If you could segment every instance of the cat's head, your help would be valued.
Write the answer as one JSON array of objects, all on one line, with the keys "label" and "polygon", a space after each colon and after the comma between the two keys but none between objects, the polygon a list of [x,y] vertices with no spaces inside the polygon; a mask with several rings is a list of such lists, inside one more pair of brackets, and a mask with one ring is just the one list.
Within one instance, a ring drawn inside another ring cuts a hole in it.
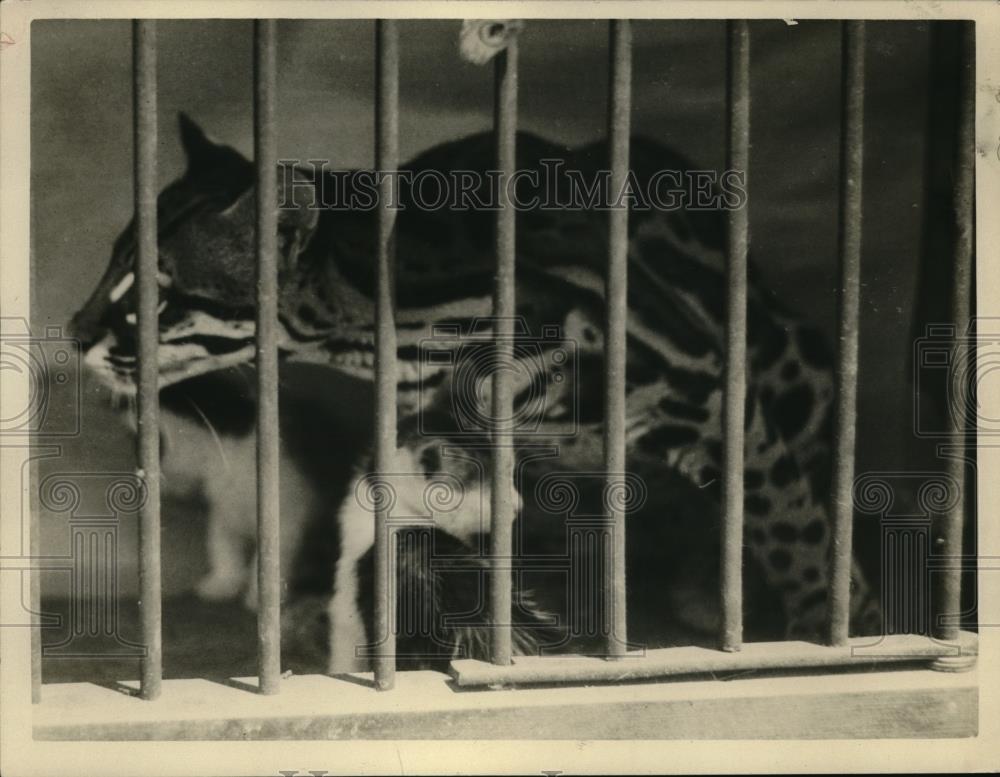
[{"label": "cat's head", "polygon": [[[253,356],[255,293],[255,208],[254,165],[233,148],[213,142],[187,115],[180,114],[180,137],[188,161],[184,174],[164,188],[158,197],[159,369],[160,387],[250,360]],[[136,245],[134,219],[116,240],[109,265],[93,294],[73,318],[69,330],[82,344],[87,365],[118,393],[129,394],[135,391],[137,290],[135,283]],[[304,207],[279,210],[279,276],[286,284],[295,271],[296,258],[316,227],[316,212]]]}]

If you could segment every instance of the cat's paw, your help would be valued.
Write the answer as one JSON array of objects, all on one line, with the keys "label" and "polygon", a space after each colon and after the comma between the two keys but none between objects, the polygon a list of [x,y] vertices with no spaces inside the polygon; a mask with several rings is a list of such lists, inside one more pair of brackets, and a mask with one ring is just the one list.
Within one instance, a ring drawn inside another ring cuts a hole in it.
[{"label": "cat's paw", "polygon": [[244,587],[242,578],[235,576],[227,576],[216,574],[210,574],[199,581],[195,587],[195,594],[204,601],[224,601],[234,599],[240,594]]}]

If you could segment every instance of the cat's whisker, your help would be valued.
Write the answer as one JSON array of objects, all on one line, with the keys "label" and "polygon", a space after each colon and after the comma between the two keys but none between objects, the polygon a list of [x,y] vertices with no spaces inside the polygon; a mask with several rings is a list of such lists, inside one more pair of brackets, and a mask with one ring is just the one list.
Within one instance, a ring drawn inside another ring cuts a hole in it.
[{"label": "cat's whisker", "polygon": [[229,463],[217,431],[214,426],[202,410],[193,399],[188,398],[188,402],[201,418],[212,437],[219,451],[220,458],[227,473],[229,472]]}]

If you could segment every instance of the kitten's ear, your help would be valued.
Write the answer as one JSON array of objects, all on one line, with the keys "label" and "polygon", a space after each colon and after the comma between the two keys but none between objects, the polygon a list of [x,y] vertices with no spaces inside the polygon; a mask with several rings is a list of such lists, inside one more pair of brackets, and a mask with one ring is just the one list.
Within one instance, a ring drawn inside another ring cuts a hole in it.
[{"label": "kitten's ear", "polygon": [[198,167],[209,163],[218,156],[223,147],[211,141],[199,125],[184,112],[178,113],[181,142],[187,158],[189,167]]}]

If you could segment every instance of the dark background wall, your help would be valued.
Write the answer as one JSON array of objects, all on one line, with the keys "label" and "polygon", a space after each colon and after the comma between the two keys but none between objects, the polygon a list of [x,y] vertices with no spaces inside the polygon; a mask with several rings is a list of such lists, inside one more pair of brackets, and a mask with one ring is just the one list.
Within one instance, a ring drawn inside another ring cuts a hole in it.
[{"label": "dark background wall", "polygon": [[[88,296],[108,260],[112,242],[131,214],[131,30],[127,21],[39,21],[32,26],[32,218],[34,286],[33,326],[63,325]],[[915,459],[908,363],[923,223],[929,38],[927,23],[872,22],[868,30],[861,361],[859,401],[858,471],[908,469]],[[840,38],[836,22],[752,22],[752,145],[749,178],[752,251],[765,279],[790,303],[832,332],[835,310]],[[290,159],[330,159],[335,167],[372,164],[372,24],[368,21],[287,21],[279,24],[279,156]],[[703,168],[724,167],[724,23],[712,21],[645,21],[635,24],[634,129],[676,147]],[[159,24],[160,174],[164,183],[181,172],[182,160],[176,134],[176,111],[186,110],[215,137],[251,155],[250,21],[170,21]],[[534,21],[522,33],[521,126],[567,144],[588,141],[604,134],[606,89],[606,27],[590,21]],[[458,21],[411,21],[402,24],[401,143],[404,158],[447,139],[491,126],[492,68],[461,63],[457,53]],[[62,457],[43,464],[42,471],[129,471],[132,467],[131,438],[99,389],[84,380],[81,437],[64,442]],[[43,515],[43,540],[49,549],[66,548],[65,516]],[[132,584],[131,523],[123,528],[121,580],[125,591]],[[190,577],[179,563],[167,571],[167,590],[185,586]],[[171,515],[164,525],[170,549]]]}]

